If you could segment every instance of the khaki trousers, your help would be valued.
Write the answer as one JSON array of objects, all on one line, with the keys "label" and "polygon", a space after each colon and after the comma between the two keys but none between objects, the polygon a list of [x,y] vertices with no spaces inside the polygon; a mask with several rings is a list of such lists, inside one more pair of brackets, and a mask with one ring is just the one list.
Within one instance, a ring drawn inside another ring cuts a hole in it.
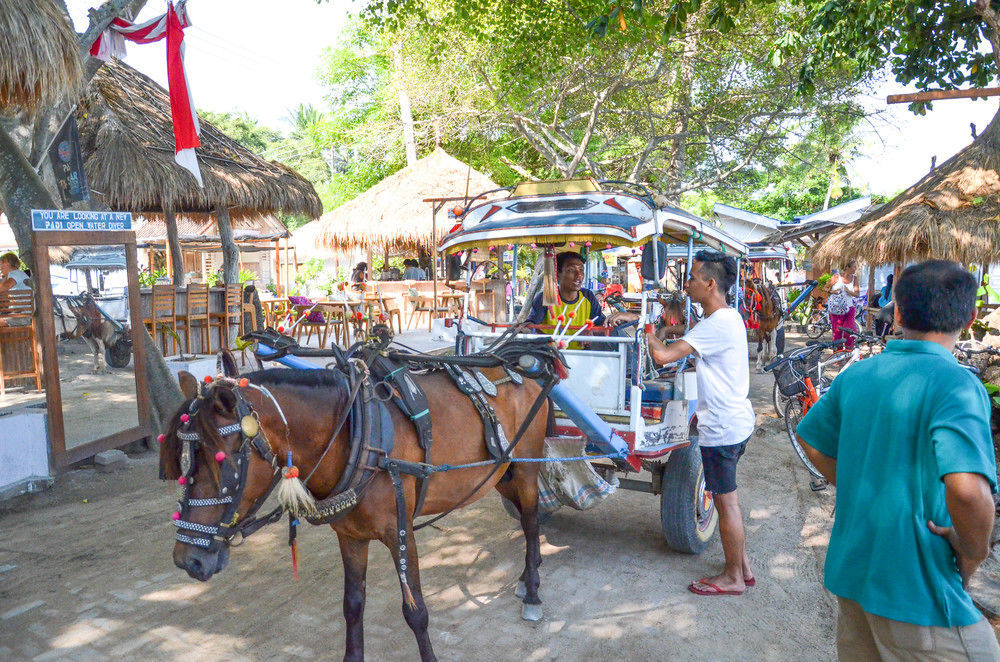
[{"label": "khaki trousers", "polygon": [[985,618],[972,625],[961,627],[945,627],[921,626],[893,620],[865,612],[856,601],[838,597],[839,611],[837,642],[838,658],[843,662],[878,660],[889,662],[918,662],[966,660],[974,662],[1000,662],[1000,646],[991,626]]}]

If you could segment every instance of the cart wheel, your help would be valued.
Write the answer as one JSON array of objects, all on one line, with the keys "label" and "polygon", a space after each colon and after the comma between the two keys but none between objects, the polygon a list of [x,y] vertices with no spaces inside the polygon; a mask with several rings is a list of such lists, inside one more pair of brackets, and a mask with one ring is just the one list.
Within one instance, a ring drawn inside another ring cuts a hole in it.
[{"label": "cart wheel", "polygon": [[691,554],[698,554],[705,548],[717,529],[718,514],[710,493],[706,491],[700,451],[696,437],[692,436],[688,447],[673,451],[662,473],[661,514],[662,529],[667,543],[674,551]]},{"label": "cart wheel", "polygon": [[105,354],[105,358],[108,365],[115,368],[124,368],[128,366],[131,360],[132,354],[132,345],[131,340],[127,334],[122,333],[117,336],[114,343],[106,347]]},{"label": "cart wheel", "polygon": [[[514,503],[505,497],[500,496],[504,508],[509,515],[520,523],[520,514]],[[545,524],[551,517],[554,511],[544,513],[539,510],[538,519],[539,525]]]}]

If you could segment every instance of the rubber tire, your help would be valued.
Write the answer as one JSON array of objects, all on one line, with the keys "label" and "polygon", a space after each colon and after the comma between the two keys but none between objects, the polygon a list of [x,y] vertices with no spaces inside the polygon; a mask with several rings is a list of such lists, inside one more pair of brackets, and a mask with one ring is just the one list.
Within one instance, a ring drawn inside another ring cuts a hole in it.
[{"label": "rubber tire", "polygon": [[[506,512],[514,519],[520,523],[520,514],[514,503],[505,497],[501,496],[500,497],[502,504]],[[539,526],[547,523],[555,511],[545,513],[539,512],[538,517]]]},{"label": "rubber tire", "polygon": [[105,352],[106,363],[111,367],[116,368],[126,368],[131,361],[132,355],[132,347],[131,342],[127,335],[123,334],[119,334],[116,338],[114,344],[106,347]]},{"label": "rubber tire", "polygon": [[789,400],[787,397],[782,395],[779,390],[777,381],[775,380],[772,390],[772,402],[774,406],[777,417],[781,420],[784,416],[784,411]]},{"label": "rubber tire", "polygon": [[696,436],[691,436],[689,446],[672,452],[664,468],[661,481],[661,524],[664,536],[669,547],[679,553],[698,554],[705,549],[718,527],[718,512],[713,503],[706,511],[702,512],[702,503],[704,488],[704,478],[701,455]]},{"label": "rubber tire", "polygon": [[820,338],[828,331],[826,324],[813,322],[810,320],[807,324],[806,331],[808,338],[816,340]]},{"label": "rubber tire", "polygon": [[802,463],[814,478],[823,478],[823,476],[809,459],[804,450],[798,441],[795,433],[795,429],[802,416],[802,403],[800,399],[796,398],[792,398],[788,402],[785,409],[785,426],[788,437],[793,449]]}]

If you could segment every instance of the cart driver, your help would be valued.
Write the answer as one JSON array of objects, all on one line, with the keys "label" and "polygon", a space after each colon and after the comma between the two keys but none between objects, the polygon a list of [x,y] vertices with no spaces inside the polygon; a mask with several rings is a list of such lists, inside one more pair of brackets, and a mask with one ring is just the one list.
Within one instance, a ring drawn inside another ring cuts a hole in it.
[{"label": "cart driver", "polygon": [[726,566],[722,573],[693,582],[687,587],[691,592],[704,596],[739,595],[756,583],[746,554],[744,525],[737,497],[736,466],[755,428],[755,417],[749,398],[749,371],[747,338],[744,323],[738,312],[727,304],[726,295],[736,280],[737,268],[735,260],[718,252],[701,250],[696,254],[685,288],[692,301],[702,305],[704,318],[679,340],[665,346],[654,334],[647,334],[649,350],[653,360],[660,364],[675,362],[690,354],[697,356],[696,370],[698,395],[697,427],[707,489],[711,492],[720,517],[719,525]]},{"label": "cart driver", "polygon": [[[532,303],[531,311],[526,320],[530,324],[555,326],[559,323],[557,318],[561,315],[566,319],[568,313],[573,312],[571,324],[577,326],[585,324],[587,320],[593,320],[594,325],[602,327],[606,321],[599,302],[591,290],[582,288],[585,272],[585,261],[578,252],[563,252],[556,256],[557,276],[557,285],[559,293],[559,304],[549,307],[544,307],[542,293],[537,294]],[[581,349],[581,343],[573,342],[569,344],[569,349]]]}]

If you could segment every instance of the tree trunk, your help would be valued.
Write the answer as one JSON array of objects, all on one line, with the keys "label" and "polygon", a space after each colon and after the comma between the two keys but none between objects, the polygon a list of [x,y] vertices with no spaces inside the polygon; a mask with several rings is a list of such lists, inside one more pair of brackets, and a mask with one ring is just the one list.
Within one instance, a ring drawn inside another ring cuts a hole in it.
[{"label": "tree trunk", "polygon": [[40,179],[22,152],[6,131],[0,129],[0,208],[6,213],[10,227],[18,244],[20,258],[29,268],[33,268],[33,238],[31,226],[31,209],[59,209]]},{"label": "tree trunk", "polygon": [[400,115],[402,126],[407,165],[411,165],[416,162],[416,155],[415,132],[410,100],[400,76],[400,47],[398,43],[392,46],[394,67],[396,75],[396,83],[400,108]]},{"label": "tree trunk", "polygon": [[184,286],[184,278],[183,259],[175,213],[172,208],[164,209],[164,214],[167,236],[167,249],[169,252],[172,269],[172,279],[174,287],[180,287]]},{"label": "tree trunk", "polygon": [[239,282],[239,250],[235,243],[228,208],[220,205],[215,211],[223,255],[223,275],[225,284],[235,284]]},{"label": "tree trunk", "polygon": [[168,368],[157,344],[153,341],[144,324],[133,330],[134,334],[133,342],[143,344],[145,352],[145,364],[148,387],[147,395],[150,401],[151,425],[155,434],[166,430],[169,419],[178,409],[184,400],[177,381]]}]

